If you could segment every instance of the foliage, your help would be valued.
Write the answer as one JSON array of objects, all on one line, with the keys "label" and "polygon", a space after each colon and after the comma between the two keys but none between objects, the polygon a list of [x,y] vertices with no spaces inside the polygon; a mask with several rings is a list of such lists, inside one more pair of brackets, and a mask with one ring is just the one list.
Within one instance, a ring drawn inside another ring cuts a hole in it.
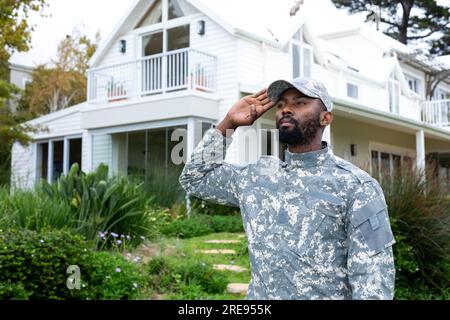
[{"label": "foliage", "polygon": [[[450,287],[450,200],[445,190],[441,188],[437,182],[430,177],[423,179],[424,175],[420,172],[403,168],[403,172],[396,174],[392,179],[382,178],[382,184],[389,210],[392,227],[397,243],[394,247],[395,260],[397,271],[396,285],[397,289],[396,298],[402,298],[413,298],[426,295],[436,297],[447,295]],[[407,294],[415,294],[412,297]]]},{"label": "foliage", "polygon": [[100,36],[98,32],[94,41],[85,36],[75,30],[72,36],[68,35],[59,43],[57,55],[57,59],[47,64],[40,65],[33,70],[31,83],[27,85],[20,104],[20,109],[25,110],[33,117],[39,116],[60,110],[85,101],[86,99],[87,82],[86,75],[88,67],[88,62],[94,53],[100,40]]},{"label": "foliage", "polygon": [[15,52],[23,52],[29,50],[31,39],[31,34],[33,27],[29,22],[29,15],[33,12],[40,12],[46,5],[46,0],[19,0],[15,1],[2,1],[0,13],[0,141],[2,141],[0,148],[0,185],[9,185],[12,142],[16,140],[26,145],[29,141],[28,133],[32,132],[34,128],[30,126],[21,126],[20,124],[23,120],[23,115],[14,113],[11,109],[10,105],[20,90],[9,82],[9,58]]},{"label": "foliage", "polygon": [[338,8],[345,8],[351,13],[358,13],[377,14],[381,13],[380,22],[387,26],[384,32],[388,35],[401,42],[407,44],[420,39],[428,39],[430,50],[432,54],[441,55],[449,54],[450,40],[450,28],[449,24],[450,14],[450,8],[435,1],[403,0],[394,1],[382,0],[367,1],[351,0],[332,0]]},{"label": "foliage", "polygon": [[[0,299],[129,299],[137,296],[137,289],[144,284],[145,279],[136,266],[128,262],[122,257],[104,252],[93,252],[88,249],[86,243],[82,237],[63,230],[55,231],[46,230],[39,232],[27,230],[9,230],[0,232]],[[80,267],[80,289],[67,289],[68,277],[67,268],[73,265]]]},{"label": "foliage", "polygon": [[127,236],[127,245],[133,247],[142,242],[142,237],[154,238],[158,236],[162,226],[168,223],[169,217],[167,210],[161,209],[153,204],[153,198],[148,196],[144,191],[141,185],[130,181],[125,177],[108,177],[108,168],[102,165],[94,172],[89,174],[79,173],[78,165],[74,164],[67,176],[60,177],[58,181],[52,184],[42,181],[34,191],[29,190],[25,191],[17,190],[10,196],[6,188],[0,189],[0,225],[6,226],[11,225],[38,231],[44,228],[49,227],[58,229],[67,227],[82,235],[92,243],[95,248],[108,248],[115,241],[114,237],[99,237],[100,234],[115,234]]},{"label": "foliage", "polygon": [[189,218],[181,217],[164,226],[161,231],[163,235],[182,238],[189,238],[201,236],[216,232],[241,232],[243,229],[242,221],[240,216],[212,216],[200,214],[196,214]]},{"label": "foliage", "polygon": [[150,275],[150,286],[162,293],[168,292],[177,294],[175,298],[179,299],[181,295],[185,299],[197,299],[201,296],[207,294],[219,294],[224,292],[227,284],[226,277],[222,274],[214,270],[211,265],[193,258],[179,259],[169,259],[160,256],[153,259],[147,264],[147,271]]}]

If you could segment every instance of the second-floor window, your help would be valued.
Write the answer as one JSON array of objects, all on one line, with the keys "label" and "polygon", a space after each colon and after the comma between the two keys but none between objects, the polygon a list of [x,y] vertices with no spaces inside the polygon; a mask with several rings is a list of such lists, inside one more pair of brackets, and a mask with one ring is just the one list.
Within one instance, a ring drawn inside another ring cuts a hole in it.
[{"label": "second-floor window", "polygon": [[347,96],[351,98],[358,99],[358,86],[354,84],[351,83],[347,83]]},{"label": "second-floor window", "polygon": [[421,94],[422,90],[422,84],[421,80],[415,77],[409,75],[405,75],[406,80],[410,89],[414,92],[418,94]]},{"label": "second-floor window", "polygon": [[294,36],[291,41],[291,51],[293,71],[293,78],[304,77],[311,78],[311,70],[313,62],[313,51],[311,46],[305,42],[302,30],[300,29]]},{"label": "second-floor window", "polygon": [[388,82],[389,102],[389,111],[396,114],[399,114],[400,94],[400,89],[399,82],[395,76],[396,75],[392,75],[389,80]]}]

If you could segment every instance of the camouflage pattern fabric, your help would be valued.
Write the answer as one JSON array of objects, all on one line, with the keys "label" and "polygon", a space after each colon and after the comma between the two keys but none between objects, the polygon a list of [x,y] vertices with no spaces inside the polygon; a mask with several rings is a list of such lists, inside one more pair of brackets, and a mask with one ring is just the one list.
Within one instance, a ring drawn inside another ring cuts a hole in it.
[{"label": "camouflage pattern fabric", "polygon": [[395,273],[392,246],[395,242],[391,229],[384,194],[377,181],[361,169],[334,155],[330,147],[324,141],[322,150],[304,153],[292,153],[285,150],[285,162],[273,156],[262,156],[257,162],[244,166],[235,166],[224,161],[226,148],[232,141],[232,137],[225,137],[213,127],[205,135],[191,156],[180,177],[180,183],[187,192],[200,198],[222,204],[240,207],[245,231],[247,235],[252,276],[248,292],[247,299],[393,299]]}]

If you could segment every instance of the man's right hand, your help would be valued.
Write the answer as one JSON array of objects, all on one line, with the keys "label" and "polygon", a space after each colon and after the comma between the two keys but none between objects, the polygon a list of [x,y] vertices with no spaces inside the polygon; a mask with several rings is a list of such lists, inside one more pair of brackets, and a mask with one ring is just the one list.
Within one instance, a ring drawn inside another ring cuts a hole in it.
[{"label": "man's right hand", "polygon": [[226,131],[228,129],[236,130],[235,129],[240,126],[250,126],[260,117],[267,111],[273,107],[274,103],[268,98],[267,93],[267,89],[264,89],[259,92],[255,94],[244,97],[234,104],[227,114],[223,121],[216,127],[225,137]]}]

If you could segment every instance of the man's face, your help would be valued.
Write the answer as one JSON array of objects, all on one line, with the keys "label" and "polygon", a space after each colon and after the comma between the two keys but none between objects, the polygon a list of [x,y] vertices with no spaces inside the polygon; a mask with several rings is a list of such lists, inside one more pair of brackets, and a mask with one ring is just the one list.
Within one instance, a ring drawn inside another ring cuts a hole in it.
[{"label": "man's face", "polygon": [[292,88],[285,91],[275,106],[276,110],[276,119],[277,129],[279,129],[279,138],[280,142],[290,145],[306,145],[310,143],[316,135],[318,130],[321,130],[321,112],[326,112],[325,108],[319,99],[310,98],[304,95],[297,90]]}]

